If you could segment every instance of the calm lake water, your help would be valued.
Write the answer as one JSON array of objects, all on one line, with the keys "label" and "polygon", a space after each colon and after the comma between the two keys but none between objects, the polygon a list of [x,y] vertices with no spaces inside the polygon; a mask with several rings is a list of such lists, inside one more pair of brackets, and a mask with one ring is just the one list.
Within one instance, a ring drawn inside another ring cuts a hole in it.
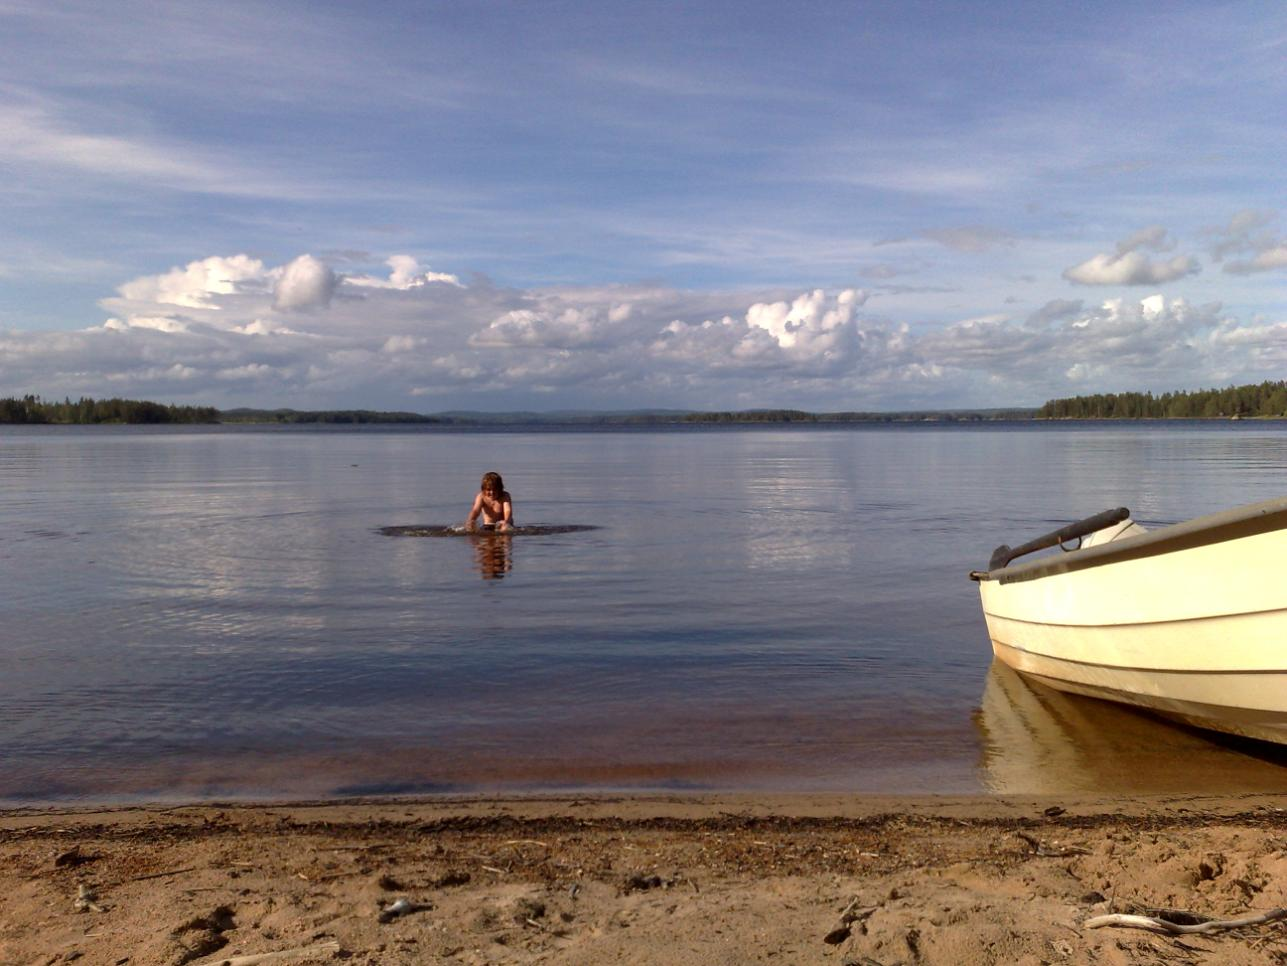
[{"label": "calm lake water", "polygon": [[[1287,424],[1147,423],[535,432],[0,427],[0,804],[575,789],[847,790],[871,792],[1287,790],[1287,755],[1212,738],[1118,708],[1033,688],[992,662],[975,586],[967,578],[1000,542],[1015,544],[1089,513],[1126,504],[1145,525],[1162,525],[1287,491]],[[594,525],[598,530],[505,538],[387,537],[378,528],[461,523],[484,470],[502,471],[521,525]]]}]

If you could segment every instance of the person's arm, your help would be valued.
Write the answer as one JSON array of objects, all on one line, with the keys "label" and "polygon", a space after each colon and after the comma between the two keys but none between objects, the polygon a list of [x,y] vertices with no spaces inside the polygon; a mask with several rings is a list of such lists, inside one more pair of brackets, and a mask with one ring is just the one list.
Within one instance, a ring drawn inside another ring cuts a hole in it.
[{"label": "person's arm", "polygon": [[510,529],[513,525],[513,516],[512,501],[507,491],[503,496],[502,509],[502,518],[499,522],[499,529]]},{"label": "person's arm", "polygon": [[473,529],[476,521],[481,512],[482,506],[482,493],[476,494],[476,496],[464,526],[465,529]]}]

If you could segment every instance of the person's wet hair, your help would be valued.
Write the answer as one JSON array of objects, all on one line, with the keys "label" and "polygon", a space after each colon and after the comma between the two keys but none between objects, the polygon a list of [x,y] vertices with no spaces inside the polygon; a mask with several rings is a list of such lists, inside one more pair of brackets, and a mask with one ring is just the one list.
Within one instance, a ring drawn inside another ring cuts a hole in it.
[{"label": "person's wet hair", "polygon": [[481,491],[487,492],[490,489],[498,495],[504,491],[504,486],[502,478],[500,474],[495,472],[488,472],[483,475],[480,486]]}]

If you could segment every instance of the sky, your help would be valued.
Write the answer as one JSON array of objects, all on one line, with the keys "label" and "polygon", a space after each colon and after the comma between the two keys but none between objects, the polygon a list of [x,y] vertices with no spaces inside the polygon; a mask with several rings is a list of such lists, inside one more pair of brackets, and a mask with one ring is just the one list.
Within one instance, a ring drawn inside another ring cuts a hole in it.
[{"label": "sky", "polygon": [[0,395],[117,396],[230,407],[369,408],[418,411],[788,407],[827,411],[1031,406],[1054,397],[1106,391],[1192,389],[1287,377],[1287,6],[1280,3],[829,2],[760,0],[333,3],[329,0],[0,1]]}]

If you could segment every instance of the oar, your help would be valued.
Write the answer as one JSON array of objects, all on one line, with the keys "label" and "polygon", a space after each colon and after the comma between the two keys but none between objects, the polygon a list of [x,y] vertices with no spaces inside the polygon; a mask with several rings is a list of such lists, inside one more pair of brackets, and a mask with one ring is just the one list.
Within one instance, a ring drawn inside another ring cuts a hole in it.
[{"label": "oar", "polygon": [[1074,523],[1025,543],[1015,549],[1003,544],[993,552],[989,562],[989,571],[997,570],[1008,566],[1010,562],[1019,557],[1045,548],[1052,547],[1089,534],[1127,519],[1131,513],[1124,506],[1108,510]]}]

